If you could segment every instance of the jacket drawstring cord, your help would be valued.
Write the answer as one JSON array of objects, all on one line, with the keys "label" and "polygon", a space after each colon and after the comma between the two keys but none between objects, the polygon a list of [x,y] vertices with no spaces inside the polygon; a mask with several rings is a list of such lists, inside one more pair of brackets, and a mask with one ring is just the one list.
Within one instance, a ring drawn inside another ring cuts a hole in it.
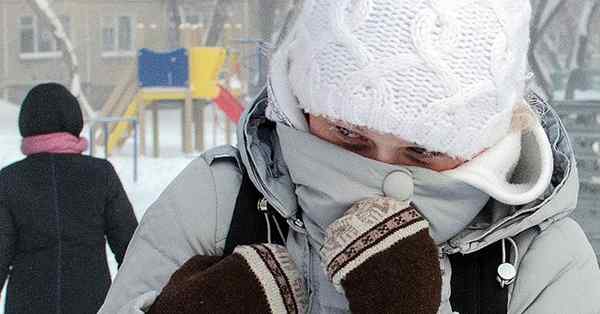
[{"label": "jacket drawstring cord", "polygon": [[271,231],[270,221],[268,213],[265,212],[263,213],[265,218],[267,229],[267,242],[270,244],[272,244]]},{"label": "jacket drawstring cord", "polygon": [[282,243],[285,243],[286,239],[278,222],[277,219],[274,218],[273,220],[274,222],[280,237],[282,241]]},{"label": "jacket drawstring cord", "polygon": [[279,224],[276,218],[272,217],[272,213],[269,212],[268,203],[266,199],[267,198],[263,198],[258,201],[257,205],[257,209],[261,212],[262,212],[265,219],[266,224],[267,228],[267,242],[272,245],[271,228],[270,220],[271,216],[274,222],[277,229],[279,235],[282,241],[284,244],[286,239]]},{"label": "jacket drawstring cord", "polygon": [[[497,279],[502,289],[513,283],[516,277],[517,272],[516,269],[519,259],[519,250],[517,245],[515,241],[510,237],[506,237],[508,238],[502,239],[502,264],[499,265],[497,271]],[[514,252],[514,262],[512,263],[507,260],[506,251],[506,243],[507,239],[509,241]]]}]

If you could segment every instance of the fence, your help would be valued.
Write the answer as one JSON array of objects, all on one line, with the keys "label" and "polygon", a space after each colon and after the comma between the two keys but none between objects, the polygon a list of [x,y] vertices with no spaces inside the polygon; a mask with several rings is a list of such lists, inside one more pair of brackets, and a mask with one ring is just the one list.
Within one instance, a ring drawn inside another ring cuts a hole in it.
[{"label": "fence", "polygon": [[89,152],[90,156],[94,156],[96,146],[95,139],[96,129],[98,125],[102,125],[104,143],[104,154],[105,158],[109,158],[108,142],[110,131],[110,125],[122,122],[126,122],[132,125],[133,133],[133,181],[137,183],[138,175],[138,159],[139,155],[138,140],[138,120],[135,118],[113,117],[106,117],[104,118],[99,118],[89,121],[90,125],[89,130],[90,146],[90,150]]}]

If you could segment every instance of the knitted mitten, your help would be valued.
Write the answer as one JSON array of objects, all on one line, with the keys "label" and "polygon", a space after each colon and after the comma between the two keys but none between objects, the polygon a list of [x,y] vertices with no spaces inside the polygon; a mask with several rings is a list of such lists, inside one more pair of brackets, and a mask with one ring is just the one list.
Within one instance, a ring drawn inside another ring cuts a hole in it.
[{"label": "knitted mitten", "polygon": [[359,202],[350,209],[345,216],[337,220],[328,227],[324,245],[321,251],[323,266],[337,290],[346,294],[352,313],[437,313],[440,304],[442,280],[438,256],[438,249],[428,232],[428,222],[407,202],[400,202],[390,198],[377,198]]},{"label": "knitted mitten", "polygon": [[196,256],[187,261],[172,277],[148,312],[149,314],[192,313],[305,313],[306,298],[303,280],[284,247],[278,245],[264,244],[240,246],[235,249],[232,255],[225,257]]}]

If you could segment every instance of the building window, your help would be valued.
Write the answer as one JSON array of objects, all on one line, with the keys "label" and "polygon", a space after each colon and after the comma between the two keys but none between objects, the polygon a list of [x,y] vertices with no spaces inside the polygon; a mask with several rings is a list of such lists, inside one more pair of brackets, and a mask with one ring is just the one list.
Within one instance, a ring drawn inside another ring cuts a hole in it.
[{"label": "building window", "polygon": [[210,20],[209,13],[213,11],[211,8],[205,8],[191,7],[192,6],[184,8],[185,13],[181,18],[181,22],[190,24],[195,25],[207,25],[209,20]]},{"label": "building window", "polygon": [[114,51],[115,49],[115,30],[113,20],[115,20],[111,17],[104,17],[102,21],[102,47],[103,51]]},{"label": "building window", "polygon": [[35,44],[35,35],[34,18],[31,16],[25,16],[20,18],[20,38],[21,46],[20,53],[33,53],[36,51]]},{"label": "building window", "polygon": [[201,24],[201,19],[199,15],[195,15],[195,14],[193,15],[189,15],[185,17],[185,22],[194,25]]},{"label": "building window", "polygon": [[104,56],[125,55],[133,55],[134,51],[134,18],[130,16],[106,16],[102,18],[102,50]]},{"label": "building window", "polygon": [[191,14],[184,17],[184,20],[182,17],[182,22],[183,22],[194,25],[202,25],[206,26],[208,23],[207,24],[208,19],[206,15],[207,14],[199,13],[197,14]]},{"label": "building window", "polygon": [[129,17],[122,17],[124,16],[118,18],[118,46],[120,51],[129,51],[133,50],[133,41],[132,43],[133,38],[132,34],[133,30],[132,19]]},{"label": "building window", "polygon": [[[50,27],[34,16],[23,16],[19,18],[20,34],[20,53],[22,58],[56,57],[60,57],[60,47],[53,35]],[[59,17],[62,23],[68,37],[71,36],[70,31],[71,33],[70,17],[62,15]]]}]

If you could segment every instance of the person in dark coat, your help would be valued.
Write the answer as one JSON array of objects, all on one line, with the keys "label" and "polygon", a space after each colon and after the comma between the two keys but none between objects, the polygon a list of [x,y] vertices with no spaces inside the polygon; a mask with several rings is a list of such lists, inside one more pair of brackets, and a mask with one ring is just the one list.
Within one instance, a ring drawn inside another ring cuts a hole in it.
[{"label": "person in dark coat", "polygon": [[82,155],[87,146],[87,141],[79,136],[83,127],[83,116],[77,100],[63,85],[51,83],[36,86],[31,90],[22,104],[19,119],[20,132],[23,137],[21,150],[28,157],[0,170],[0,286],[8,279],[5,314],[42,313],[96,313],[102,304],[111,282],[105,247],[107,240],[120,266],[130,240],[138,224],[131,204],[116,172],[109,161]]}]

